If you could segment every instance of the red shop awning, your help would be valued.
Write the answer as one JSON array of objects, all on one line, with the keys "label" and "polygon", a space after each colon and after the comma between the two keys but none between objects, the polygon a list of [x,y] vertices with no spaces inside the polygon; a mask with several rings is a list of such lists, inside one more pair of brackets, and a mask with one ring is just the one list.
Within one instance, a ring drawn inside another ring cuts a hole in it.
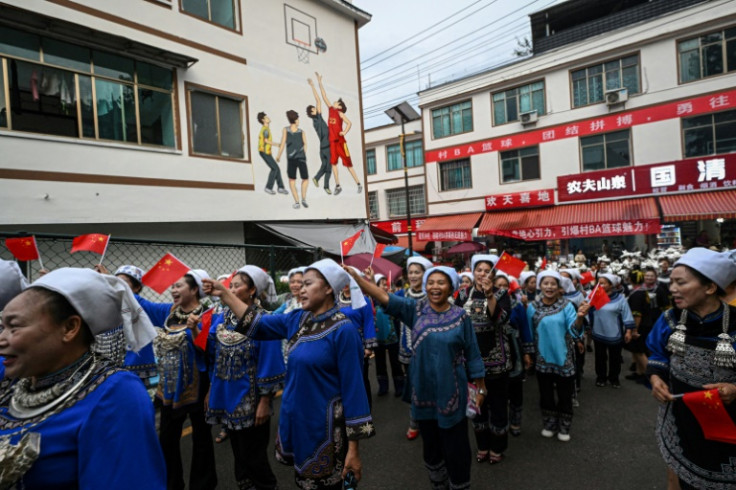
[{"label": "red shop awning", "polygon": [[715,219],[719,218],[730,219],[736,218],[736,190],[726,190],[728,191],[701,192],[689,194],[682,194],[658,197],[665,222],[685,221]]},{"label": "red shop awning", "polygon": [[[422,241],[417,239],[416,234],[413,234],[412,239],[412,246],[414,251],[419,252],[424,252],[426,248],[428,241]],[[405,236],[398,236],[398,241],[395,245],[400,247],[407,248],[408,246],[408,236],[404,235]]]},{"label": "red shop awning", "polygon": [[530,210],[486,213],[479,227],[479,234],[505,236],[530,241],[642,234],[651,234],[658,233],[660,229],[660,218],[654,197],[634,199],[563,205],[558,205],[554,207]]},{"label": "red shop awning", "polygon": [[430,217],[425,219],[423,223],[417,227],[417,238],[422,241],[468,241],[472,240],[472,230],[477,224],[483,213],[471,213],[464,214]]}]

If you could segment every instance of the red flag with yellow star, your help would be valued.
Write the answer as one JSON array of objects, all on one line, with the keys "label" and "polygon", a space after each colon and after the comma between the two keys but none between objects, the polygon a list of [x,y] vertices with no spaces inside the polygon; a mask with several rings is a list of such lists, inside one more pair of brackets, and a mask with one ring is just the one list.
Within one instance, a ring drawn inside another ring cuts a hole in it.
[{"label": "red flag with yellow star", "polygon": [[505,272],[511,276],[518,277],[527,265],[525,262],[512,256],[504,251],[499,259],[495,265],[495,269]]},{"label": "red flag with yellow star", "polygon": [[207,342],[211,327],[212,323],[212,319],[213,313],[215,308],[213,307],[203,313],[200,317],[200,332],[194,340],[193,344],[198,347],[203,351],[206,351]]},{"label": "red flag with yellow star", "polygon": [[355,244],[355,242],[359,239],[363,232],[363,230],[360,230],[352,236],[346,239],[341,242],[341,253],[343,256],[348,254]]},{"label": "red flag with yellow star", "polygon": [[190,268],[170,253],[168,253],[160,260],[148,271],[142,277],[142,283],[162,295],[167,288],[188,272]]},{"label": "red flag with yellow star", "polygon": [[5,245],[16,259],[20,261],[25,261],[38,260],[40,257],[34,235],[29,237],[13,238],[7,238],[5,241]]},{"label": "red flag with yellow star", "polygon": [[725,408],[717,389],[712,390],[691,392],[683,395],[682,399],[696,418],[703,431],[705,439],[733,444],[736,444],[736,425]]},{"label": "red flag with yellow star", "polygon": [[72,243],[71,253],[82,251],[89,251],[100,255],[104,255],[111,235],[98,234],[94,233],[92,234],[88,234],[75,237]]}]

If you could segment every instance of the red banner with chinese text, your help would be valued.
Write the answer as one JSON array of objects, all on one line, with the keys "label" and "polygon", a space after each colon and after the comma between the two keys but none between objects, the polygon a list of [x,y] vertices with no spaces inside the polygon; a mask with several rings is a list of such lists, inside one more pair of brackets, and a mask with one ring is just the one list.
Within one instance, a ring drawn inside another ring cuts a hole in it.
[{"label": "red banner with chinese text", "polygon": [[684,117],[688,117],[732,108],[736,108],[736,90],[727,91],[630,111],[623,111],[612,114],[526,132],[517,133],[467,144],[426,151],[425,162],[436,162],[469,157],[473,155],[498,151],[504,151],[572,137],[586,136],[624,129],[637,125]]},{"label": "red banner with chinese text", "polygon": [[[400,233],[398,234],[407,233],[407,219],[399,219],[395,220],[381,221],[374,221],[370,224],[380,229],[389,233]],[[423,219],[413,219],[411,221],[412,227],[412,231],[416,232],[418,226],[422,224],[425,220]]]}]

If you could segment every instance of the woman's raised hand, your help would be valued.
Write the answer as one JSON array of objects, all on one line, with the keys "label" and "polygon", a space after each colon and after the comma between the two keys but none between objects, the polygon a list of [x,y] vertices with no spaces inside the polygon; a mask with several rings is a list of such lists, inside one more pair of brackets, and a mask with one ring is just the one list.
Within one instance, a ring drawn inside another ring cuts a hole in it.
[{"label": "woman's raised hand", "polygon": [[202,278],[203,287],[203,291],[206,295],[217,296],[221,296],[226,289],[224,285],[218,281],[210,278]]}]

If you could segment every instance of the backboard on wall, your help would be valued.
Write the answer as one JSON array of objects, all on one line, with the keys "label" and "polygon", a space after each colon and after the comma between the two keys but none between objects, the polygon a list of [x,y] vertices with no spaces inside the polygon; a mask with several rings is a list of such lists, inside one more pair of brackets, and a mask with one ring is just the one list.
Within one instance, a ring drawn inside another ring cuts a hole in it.
[{"label": "backboard on wall", "polygon": [[318,37],[317,30],[317,20],[314,16],[310,15],[287,4],[284,4],[285,33],[286,37],[286,43],[306,50],[317,55],[319,51],[316,41]]}]

